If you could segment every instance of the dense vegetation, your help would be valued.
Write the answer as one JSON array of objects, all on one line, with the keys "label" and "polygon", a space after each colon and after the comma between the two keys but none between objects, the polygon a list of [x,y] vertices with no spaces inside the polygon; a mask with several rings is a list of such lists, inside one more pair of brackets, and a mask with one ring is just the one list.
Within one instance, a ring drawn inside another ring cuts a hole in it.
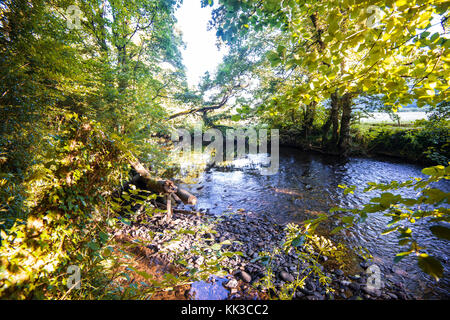
[{"label": "dense vegetation", "polygon": [[[0,232],[0,298],[83,298],[144,297],[149,291],[111,286],[121,257],[112,255],[112,231],[123,208],[117,208],[113,193],[129,176],[132,162],[139,158],[157,177],[169,170],[167,155],[171,149],[157,140],[176,127],[192,128],[199,116],[204,128],[250,125],[281,129],[282,142],[306,149],[345,156],[352,154],[387,154],[429,164],[449,165],[450,157],[448,88],[450,84],[448,24],[448,2],[441,0],[390,1],[226,0],[201,0],[203,6],[214,6],[210,27],[216,30],[219,45],[228,46],[229,52],[214,74],[206,74],[197,88],[188,88],[181,55],[182,31],[177,30],[174,14],[182,0],[82,1],[63,0],[45,1],[6,0],[0,4]],[[409,127],[365,126],[357,121],[362,114],[375,110],[393,112],[412,104],[429,111],[430,117]],[[412,208],[422,203],[442,204],[449,198],[433,189],[415,202],[386,195],[379,200],[380,206],[352,212],[362,218],[367,211],[397,210],[393,214],[410,221],[419,218]],[[65,292],[59,277],[66,274],[67,266],[77,264],[89,271],[82,291]],[[439,278],[441,267],[417,250],[414,243],[403,239],[412,248],[404,254],[416,252],[425,271]],[[219,266],[177,280],[166,279],[164,283],[154,283],[154,287],[169,286],[175,281],[186,283],[209,272],[220,272]],[[448,209],[442,208],[437,212],[420,212],[421,217],[431,217],[433,222],[448,221]],[[439,166],[439,179],[448,179],[448,168]],[[428,184],[408,182],[410,187],[427,190]],[[408,213],[397,213],[399,203],[410,208]],[[442,227],[436,232],[448,239],[448,228]],[[408,232],[395,225],[390,231]],[[441,31],[430,32],[437,25]],[[80,16],[78,25],[74,12]]]}]

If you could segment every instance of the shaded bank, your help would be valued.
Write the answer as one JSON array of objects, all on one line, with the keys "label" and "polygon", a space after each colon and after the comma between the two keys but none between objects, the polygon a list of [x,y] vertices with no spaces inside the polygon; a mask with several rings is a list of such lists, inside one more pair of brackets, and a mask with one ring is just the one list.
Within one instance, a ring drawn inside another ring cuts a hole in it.
[{"label": "shaded bank", "polygon": [[[347,156],[364,156],[368,157],[381,156],[386,156],[424,165],[446,164],[450,159],[450,132],[448,127],[437,127],[425,129],[421,128],[410,128],[394,127],[387,125],[363,125],[354,127],[350,131],[350,138]],[[295,128],[288,128],[280,130],[280,146],[299,148],[304,151],[313,151],[327,155],[338,156],[341,154],[336,150],[326,146],[322,146],[319,131],[309,137],[311,138],[305,141],[303,131]]]}]

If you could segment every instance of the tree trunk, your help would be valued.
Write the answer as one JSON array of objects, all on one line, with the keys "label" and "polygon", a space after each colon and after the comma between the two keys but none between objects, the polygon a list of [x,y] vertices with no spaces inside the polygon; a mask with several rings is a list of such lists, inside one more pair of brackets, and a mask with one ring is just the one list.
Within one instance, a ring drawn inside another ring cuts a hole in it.
[{"label": "tree trunk", "polygon": [[317,102],[314,101],[307,105],[305,116],[304,126],[305,140],[308,140],[309,137],[312,129],[315,116]]},{"label": "tree trunk", "polygon": [[331,143],[332,147],[338,146],[337,145],[339,138],[339,113],[341,105],[340,103],[340,99],[338,95],[337,91],[331,95],[331,109],[330,116],[332,127],[332,136]]},{"label": "tree trunk", "polygon": [[341,128],[340,131],[339,150],[341,154],[346,155],[349,150],[350,140],[350,126],[352,106],[352,97],[350,93],[346,93],[340,99],[340,104],[342,108]]},{"label": "tree trunk", "polygon": [[327,144],[327,137],[329,130],[331,126],[331,115],[329,115],[326,122],[325,123],[322,127],[322,148],[324,148]]},{"label": "tree trunk", "polygon": [[120,67],[120,72],[118,76],[118,81],[119,85],[118,87],[119,93],[124,94],[126,90],[128,87],[128,58],[126,49],[125,45],[121,45],[123,46],[117,46],[118,54],[118,63]]}]

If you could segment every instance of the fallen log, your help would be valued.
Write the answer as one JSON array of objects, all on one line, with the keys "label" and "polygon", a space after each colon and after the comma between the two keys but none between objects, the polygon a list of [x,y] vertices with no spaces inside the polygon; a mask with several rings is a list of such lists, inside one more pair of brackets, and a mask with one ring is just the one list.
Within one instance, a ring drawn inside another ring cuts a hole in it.
[{"label": "fallen log", "polygon": [[132,179],[130,183],[136,185],[138,188],[147,190],[159,194],[171,194],[171,195],[177,203],[180,199],[184,204],[195,205],[197,202],[197,198],[193,195],[187,191],[178,187],[170,180],[162,180],[154,179],[149,172],[139,161],[134,161],[130,163],[133,168],[137,173]]},{"label": "fallen log", "polygon": [[178,204],[182,203],[182,201],[174,192],[173,194],[172,192],[171,197],[174,203]]},{"label": "fallen log", "polygon": [[197,202],[197,198],[193,195],[184,189],[178,188],[177,192],[175,194],[183,203],[191,205],[195,205]]}]

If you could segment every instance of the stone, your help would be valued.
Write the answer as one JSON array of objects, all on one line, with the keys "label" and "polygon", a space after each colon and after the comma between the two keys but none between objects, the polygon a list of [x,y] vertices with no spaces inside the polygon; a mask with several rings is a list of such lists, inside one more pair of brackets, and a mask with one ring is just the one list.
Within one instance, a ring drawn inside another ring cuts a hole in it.
[{"label": "stone", "polygon": [[393,299],[397,300],[398,298],[398,296],[392,293],[388,292],[387,291],[387,295],[391,297]]},{"label": "stone", "polygon": [[238,286],[238,282],[237,280],[233,278],[234,279],[229,280],[228,282],[224,284],[224,287],[231,289],[236,288]]},{"label": "stone", "polygon": [[198,256],[196,260],[195,259],[195,263],[197,266],[201,266],[204,262],[204,257],[202,256]]},{"label": "stone", "polygon": [[349,288],[350,288],[355,291],[359,291],[360,289],[360,285],[357,283],[352,282],[352,283],[349,284]]},{"label": "stone", "polygon": [[381,291],[376,289],[372,289],[366,286],[365,285],[362,289],[362,291],[371,296],[380,297],[382,293]]},{"label": "stone", "polygon": [[306,288],[311,291],[313,292],[317,289],[316,288],[315,284],[311,281],[310,281],[306,283]]},{"label": "stone", "polygon": [[308,300],[323,300],[325,299],[324,296],[323,296],[319,293],[315,293],[312,295],[310,295],[305,298]]},{"label": "stone", "polygon": [[369,263],[368,263],[365,261],[364,261],[360,263],[360,265],[363,269],[367,269],[369,267]]},{"label": "stone", "polygon": [[324,300],[325,298],[323,295],[317,292],[313,294],[317,297],[317,300]]},{"label": "stone", "polygon": [[240,271],[239,275],[241,279],[245,282],[250,283],[252,279],[252,278],[248,273],[242,270],[243,271]]},{"label": "stone", "polygon": [[338,277],[339,275],[339,277],[344,275],[344,272],[341,270],[339,269],[334,272]]},{"label": "stone", "polygon": [[352,282],[345,280],[341,280],[343,281],[340,281],[341,286],[346,287],[350,285],[351,283]]},{"label": "stone", "polygon": [[291,282],[295,281],[295,278],[290,274],[284,271],[283,270],[280,274],[280,278],[284,281],[287,282]]}]

